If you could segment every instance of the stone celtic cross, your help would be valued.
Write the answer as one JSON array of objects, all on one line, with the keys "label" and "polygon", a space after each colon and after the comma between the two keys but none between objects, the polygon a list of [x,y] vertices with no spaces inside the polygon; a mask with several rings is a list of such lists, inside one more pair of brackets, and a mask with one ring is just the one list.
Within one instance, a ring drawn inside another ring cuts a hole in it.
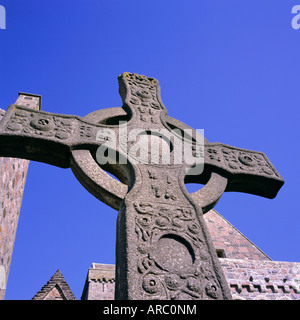
[{"label": "stone celtic cross", "polygon": [[[112,108],[95,111],[82,118],[77,116],[54,114],[36,110],[41,98],[35,95],[21,94],[15,104],[10,106],[0,124],[0,156],[23,158],[43,162],[64,168],[71,168],[82,185],[97,198],[119,211],[117,222],[116,260],[116,299],[231,299],[230,291],[202,215],[214,206],[225,191],[245,192],[273,199],[283,184],[283,180],[264,153],[246,150],[219,143],[210,143],[185,124],[168,116],[160,97],[160,88],[156,79],[124,72],[119,78],[119,91],[123,101],[123,108]],[[200,190],[192,194],[188,193],[184,185],[186,181],[205,185]],[[112,173],[119,181],[111,177],[105,171]]]}]

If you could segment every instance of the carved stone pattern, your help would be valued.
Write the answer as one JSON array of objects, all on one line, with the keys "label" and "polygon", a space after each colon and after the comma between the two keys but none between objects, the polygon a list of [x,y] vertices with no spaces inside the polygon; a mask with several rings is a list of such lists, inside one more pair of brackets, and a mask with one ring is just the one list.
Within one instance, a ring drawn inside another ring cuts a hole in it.
[{"label": "carved stone pattern", "polygon": [[79,127],[79,133],[80,137],[86,139],[90,140],[94,140],[95,139],[95,135],[94,132],[95,128],[87,124],[81,124]]},{"label": "carved stone pattern", "polygon": [[198,158],[203,158],[204,156],[204,146],[199,144],[194,144],[190,147],[192,148],[192,153],[193,157]]},{"label": "carved stone pattern", "polygon": [[[72,137],[75,132],[75,129],[77,120],[76,120],[61,116],[43,114],[38,112],[30,112],[24,109],[16,108],[15,112],[14,112],[6,126],[6,130],[14,132],[23,133],[31,135],[37,135],[39,136],[56,138],[60,140],[65,140]],[[79,123],[79,136],[85,140],[95,140],[95,132],[96,128],[90,125],[83,123]]]},{"label": "carved stone pattern", "polygon": [[20,109],[16,109],[14,113],[11,117],[9,122],[6,126],[6,130],[10,131],[23,133],[31,135],[37,135],[47,137],[54,137],[58,139],[63,140],[68,139],[72,134],[74,130],[73,122],[69,119],[62,117],[41,114]]},{"label": "carved stone pattern", "polygon": [[130,73],[126,72],[128,73],[124,73],[125,76],[129,83],[131,81],[138,82],[143,84],[147,84],[158,85],[159,83],[157,79],[151,77],[147,77],[143,75],[139,75],[135,73]]},{"label": "carved stone pattern", "polygon": [[179,194],[180,194],[180,190],[175,190],[176,181],[173,181],[172,177],[167,173],[158,172],[153,169],[148,169],[149,183],[147,184],[151,185],[152,193],[154,194],[158,201],[168,203],[168,199],[170,201],[175,201],[180,199]]},{"label": "carved stone pattern", "polygon": [[244,150],[236,149],[223,146],[210,146],[206,148],[205,161],[208,163],[212,163],[218,166],[224,167],[231,172],[236,173],[244,172],[248,173],[259,174],[266,176],[278,176],[277,172],[276,172],[261,153]]},{"label": "carved stone pattern", "polygon": [[[193,207],[178,206],[175,210],[173,205],[135,201],[134,206],[137,213],[135,221],[135,230],[137,235],[138,251],[138,271],[141,275],[141,285],[142,291],[141,295],[147,296],[147,299],[217,299],[221,297],[220,287],[215,277],[211,263],[210,256],[207,249],[200,225],[198,221]],[[172,250],[177,253],[168,255]]]},{"label": "carved stone pattern", "polygon": [[158,124],[160,122],[158,118],[160,113],[161,107],[159,102],[157,98],[157,87],[158,81],[152,78],[148,78],[144,76],[140,76],[135,74],[128,74],[127,78],[127,82],[130,88],[130,99],[129,104],[137,110],[139,114],[139,118],[142,122],[146,122],[154,124]]}]

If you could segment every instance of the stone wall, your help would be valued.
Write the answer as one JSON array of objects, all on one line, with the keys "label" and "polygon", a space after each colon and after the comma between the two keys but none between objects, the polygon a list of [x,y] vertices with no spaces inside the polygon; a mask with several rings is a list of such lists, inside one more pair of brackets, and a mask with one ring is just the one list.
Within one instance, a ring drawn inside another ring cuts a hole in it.
[{"label": "stone wall", "polygon": [[[10,158],[0,158],[0,300],[4,299],[6,284],[8,277],[17,227],[21,205],[28,167],[29,161],[20,159]],[[6,112],[0,109],[0,110],[0,121]]]},{"label": "stone wall", "polygon": [[300,263],[293,262],[245,260],[241,259],[228,259],[220,259],[222,267],[230,287],[233,298],[241,300],[300,300]]},{"label": "stone wall", "polygon": [[84,300],[114,300],[115,282],[115,265],[93,263],[91,268],[89,269],[81,299]]},{"label": "stone wall", "polygon": [[[0,300],[4,299],[5,290],[13,251],[14,244],[19,216],[23,195],[26,178],[29,162],[28,160],[12,158],[0,158]],[[37,110],[41,110],[41,96],[30,94],[20,92],[15,104]],[[4,110],[0,109],[0,121],[5,114]]]}]

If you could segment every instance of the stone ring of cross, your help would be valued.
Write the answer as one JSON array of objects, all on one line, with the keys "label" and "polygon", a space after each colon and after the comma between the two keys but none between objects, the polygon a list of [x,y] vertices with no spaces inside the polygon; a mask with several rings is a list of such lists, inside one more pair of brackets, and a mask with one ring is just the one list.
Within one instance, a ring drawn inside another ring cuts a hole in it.
[{"label": "stone ring of cross", "polygon": [[[197,131],[183,123],[168,116],[160,96],[160,87],[156,79],[132,73],[123,73],[119,78],[119,90],[123,103],[122,108],[112,108],[95,111],[82,118],[75,116],[55,114],[40,111],[40,96],[21,93],[15,104],[10,106],[0,124],[0,156],[16,157],[39,161],[65,168],[71,168],[76,177],[87,190],[100,200],[119,211],[117,222],[116,268],[116,284],[115,295],[117,299],[231,299],[230,291],[202,215],[213,208],[225,191],[235,191],[249,193],[269,198],[274,198],[284,182],[264,153],[242,149],[219,143],[210,143]],[[187,192],[184,183],[196,183],[204,185],[200,190],[191,194]],[[115,179],[105,171],[119,179]]]},{"label": "stone ring of cross", "polygon": [[[90,150],[86,149],[72,150],[72,156],[71,160],[73,172],[85,187],[88,190],[98,199],[115,209],[119,210],[120,205],[128,190],[129,180],[127,171],[122,167],[112,166],[109,161],[104,165],[100,165]],[[206,186],[191,194],[194,200],[201,206],[203,213],[209,211],[218,201],[223,193],[226,189],[228,179],[220,172],[212,171],[206,177],[202,176],[202,182]],[[113,125],[114,122],[117,127],[123,120],[127,125],[130,115],[122,108],[117,107],[113,108],[105,109],[95,111],[87,115],[83,119],[96,125],[107,124]],[[182,132],[195,130],[180,121],[166,115],[165,122],[171,132],[175,132],[178,136],[178,131]],[[118,181],[105,172],[108,171],[118,177]],[[155,138],[156,129],[149,138]],[[189,176],[185,177],[192,181],[193,176]],[[141,135],[136,134],[136,138],[140,139]],[[207,145],[208,141],[203,137],[202,138]],[[128,163],[131,163],[130,157],[127,157]],[[151,141],[150,139],[149,151],[151,151]]]}]

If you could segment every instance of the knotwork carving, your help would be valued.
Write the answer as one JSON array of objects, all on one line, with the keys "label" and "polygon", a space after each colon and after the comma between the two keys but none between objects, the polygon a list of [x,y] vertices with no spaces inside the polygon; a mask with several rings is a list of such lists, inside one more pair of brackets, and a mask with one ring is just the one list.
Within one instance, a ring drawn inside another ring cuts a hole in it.
[{"label": "knotwork carving", "polygon": [[8,132],[12,132],[32,136],[39,136],[52,138],[60,140],[74,139],[75,138],[89,140],[94,142],[97,130],[96,128],[88,124],[80,123],[80,120],[75,117],[68,116],[54,115],[33,110],[28,109],[21,106],[14,106],[13,112],[5,128]]},{"label": "knotwork carving", "polygon": [[[198,299],[217,299],[219,296],[219,286],[213,274],[209,272],[211,265],[208,252],[205,245],[205,240],[199,223],[197,223],[195,212],[192,207],[179,207],[175,209],[171,205],[152,203],[134,202],[134,208],[138,214],[135,219],[138,248],[138,260],[137,271],[143,275],[142,286],[146,294],[155,295],[155,299],[180,299],[184,293],[185,298]],[[170,247],[176,252],[176,262],[171,258]],[[206,295],[205,297],[200,293],[202,287],[205,288]],[[198,262],[202,260],[200,270]],[[179,267],[183,267],[181,272]],[[163,249],[166,248],[167,252]]]},{"label": "knotwork carving", "polygon": [[266,177],[269,176],[280,177],[276,171],[263,153],[241,149],[235,148],[230,146],[226,146],[222,144],[211,144],[207,149],[207,153],[205,159],[209,163],[214,164],[220,167],[223,167],[233,173],[242,173],[247,172],[255,174]]},{"label": "knotwork carving", "polygon": [[53,137],[64,140],[70,137],[74,131],[74,126],[71,120],[61,117],[52,116],[46,115],[42,115],[36,112],[29,112],[19,108],[15,112],[10,121],[6,127],[7,130],[32,135],[36,135],[48,137]]}]

